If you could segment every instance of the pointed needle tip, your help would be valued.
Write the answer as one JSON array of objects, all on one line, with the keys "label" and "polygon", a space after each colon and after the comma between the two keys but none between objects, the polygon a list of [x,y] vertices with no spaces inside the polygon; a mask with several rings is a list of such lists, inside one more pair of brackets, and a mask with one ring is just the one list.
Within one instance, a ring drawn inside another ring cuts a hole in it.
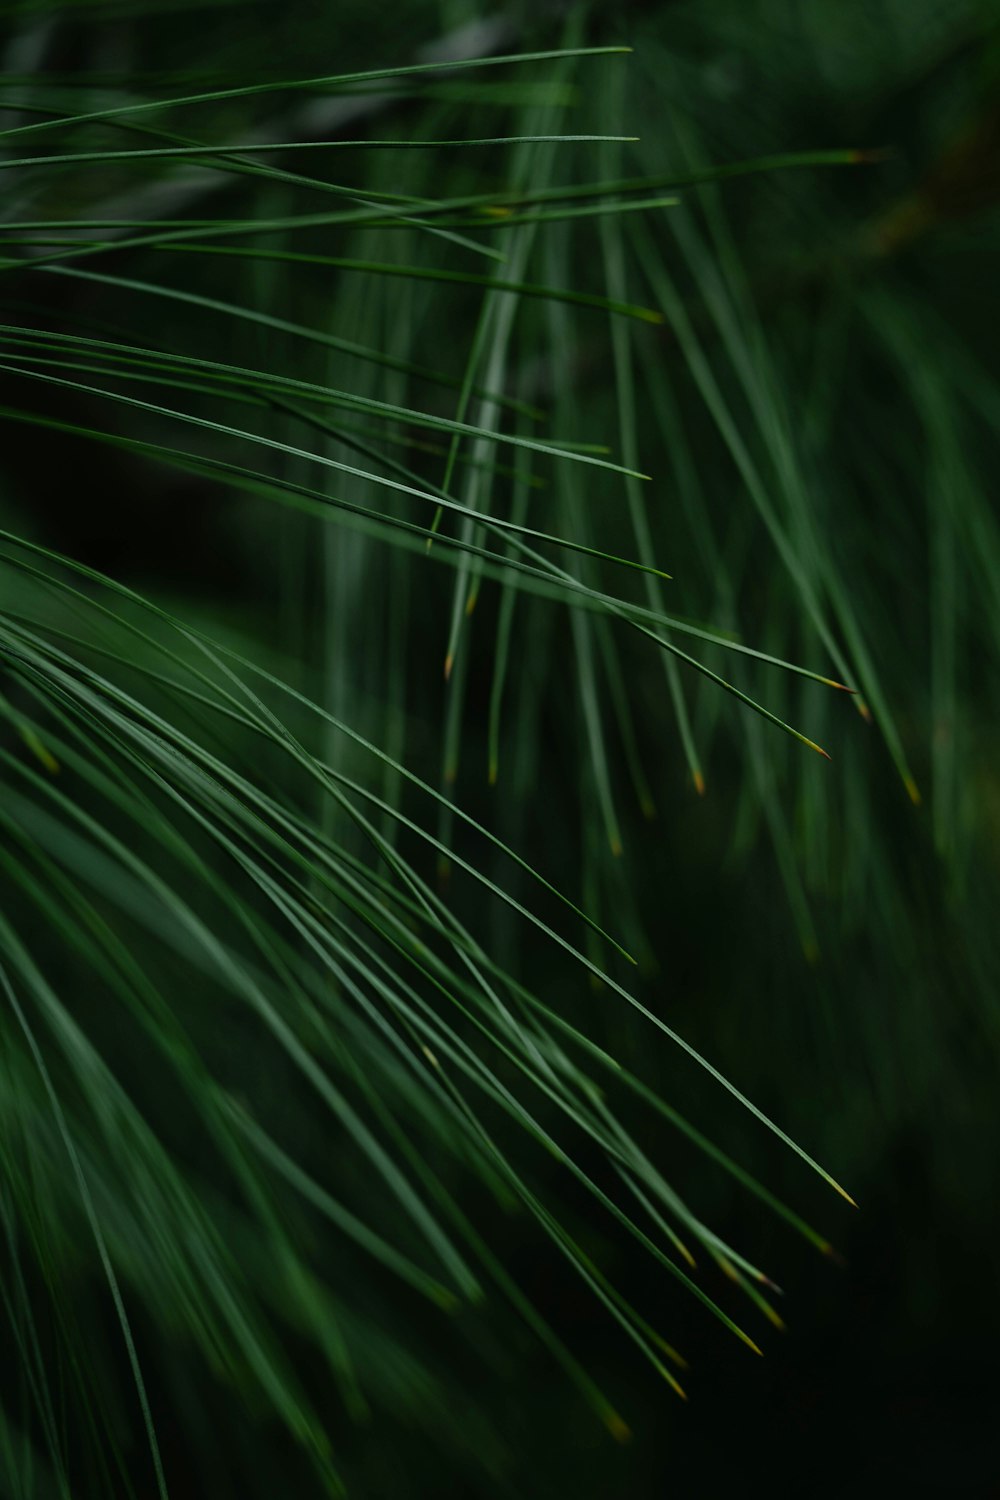
[{"label": "pointed needle tip", "polygon": [[869,164],[876,163],[890,159],[894,155],[891,147],[878,147],[876,148],[856,148],[850,152],[850,160],[852,164]]},{"label": "pointed needle tip", "polygon": [[830,762],[832,758],[826,750],[816,743],[804,736],[798,736],[806,746]]},{"label": "pointed needle tip", "polygon": [[622,1418],[613,1410],[606,1413],[604,1417],[605,1424],[612,1437],[619,1443],[628,1443],[632,1436],[631,1430]]}]

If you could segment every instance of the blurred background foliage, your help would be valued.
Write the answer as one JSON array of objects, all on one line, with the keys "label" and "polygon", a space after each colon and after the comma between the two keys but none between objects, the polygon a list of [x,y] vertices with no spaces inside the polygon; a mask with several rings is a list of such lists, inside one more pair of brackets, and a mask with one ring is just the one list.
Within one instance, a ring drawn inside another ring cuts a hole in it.
[{"label": "blurred background foliage", "polygon": [[[996,505],[1000,24],[988,0],[717,0],[603,5],[115,3],[2,6],[0,329],[2,915],[3,1494],[110,1495],[714,1495],[747,1483],[785,1494],[997,1494],[995,1256],[1000,532]],[[790,1151],[691,1052],[693,1048],[802,1149]],[[858,1199],[847,1206],[802,1151]],[[536,61],[459,65],[540,51]]]}]

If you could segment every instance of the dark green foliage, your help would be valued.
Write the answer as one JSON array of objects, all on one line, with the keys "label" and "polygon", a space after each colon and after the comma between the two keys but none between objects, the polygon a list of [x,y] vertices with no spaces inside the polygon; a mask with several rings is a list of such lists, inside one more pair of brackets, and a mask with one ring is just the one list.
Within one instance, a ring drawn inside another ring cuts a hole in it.
[{"label": "dark green foliage", "polygon": [[[463,7],[5,6],[0,285],[1,1281],[10,1352],[0,1393],[2,1492],[14,1496],[583,1494],[714,1493],[864,1428],[845,1393],[857,1377],[870,1408],[912,1351],[938,1347],[974,1381],[996,1314],[966,1346],[955,1242],[988,1264],[985,1195],[1000,1163],[986,1114],[996,1080],[997,710],[1000,532],[992,489],[1000,400],[995,328],[997,27],[987,6],[916,1],[807,7],[717,1],[477,19]],[[926,1422],[909,1484],[931,1483],[958,1436]],[[813,1381],[818,1409],[795,1418],[793,1392]],[[808,1493],[848,1492],[834,1462]],[[964,1438],[962,1484],[976,1481],[979,1449]],[[783,1314],[807,1332],[778,1352]]]}]

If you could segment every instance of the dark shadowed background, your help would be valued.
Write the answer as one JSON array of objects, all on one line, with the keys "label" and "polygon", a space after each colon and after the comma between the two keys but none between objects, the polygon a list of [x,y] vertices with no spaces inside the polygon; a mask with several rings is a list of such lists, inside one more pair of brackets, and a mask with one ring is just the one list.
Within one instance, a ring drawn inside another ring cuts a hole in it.
[{"label": "dark shadowed background", "polygon": [[[4,1495],[436,1496],[997,1495],[998,852],[1000,24],[987,0],[730,0],[487,8],[457,0],[289,5],[29,1],[0,6],[0,575],[2,1285],[9,1348],[1,1379]],[[701,1055],[857,1200],[855,1209],[655,1022]],[[345,81],[342,74],[542,51],[545,59]],[[634,965],[556,895],[559,891],[629,951]],[[489,529],[472,512],[546,535]]]}]

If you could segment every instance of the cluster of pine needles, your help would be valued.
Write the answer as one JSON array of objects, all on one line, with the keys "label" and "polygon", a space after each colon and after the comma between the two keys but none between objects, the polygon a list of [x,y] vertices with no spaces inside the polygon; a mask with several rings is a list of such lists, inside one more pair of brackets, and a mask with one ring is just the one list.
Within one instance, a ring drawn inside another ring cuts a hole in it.
[{"label": "cluster of pine needles", "polygon": [[[868,120],[831,142],[782,57],[766,60],[741,5],[654,7],[626,48],[602,9],[446,28],[448,6],[410,6],[396,33],[274,14],[243,38],[234,9],[31,4],[4,11],[0,237],[0,777],[0,1208],[7,1349],[0,1406],[3,1493],[23,1497],[344,1493],[435,1493],[372,1452],[407,1428],[486,1493],[518,1467],[482,1393],[537,1365],[572,1391],[571,1419],[627,1437],[628,1417],[522,1261],[549,1256],[671,1393],[691,1385],[669,1323],[684,1294],[752,1351],[782,1323],[773,1275],[697,1205],[705,1179],[731,1182],[748,1224],[764,1214],[830,1257],[828,1235],[756,1173],[769,1141],[834,1192],[819,1215],[841,1223],[843,1138],[829,1119],[808,1138],[752,1101],[794,1058],[719,1065],[725,1027],[764,1025],[768,965],[782,952],[786,1005],[821,1013],[810,1038],[839,1078],[866,1080],[882,1045],[870,1000],[914,1008],[927,1058],[943,1055],[925,984],[961,988],[963,1021],[993,1049],[987,932],[999,806],[990,743],[1000,622],[1000,533],[983,455],[1000,416],[998,371],[937,285],[968,220],[992,222],[980,165],[996,127],[959,118],[950,162],[920,180]],[[710,893],[716,868],[743,889],[737,928],[709,910],[693,946],[744,945],[741,994],[682,1020],[671,967],[687,881]],[[908,41],[868,64],[919,78],[977,38],[975,6],[957,6],[947,28],[926,0],[906,6]],[[878,1090],[839,1094],[840,1123],[892,1119],[891,1060]],[[819,9],[789,46],[806,73],[830,44]],[[929,979],[927,931],[962,962]],[[858,1009],[844,1018],[836,999],[850,954]],[[745,108],[752,69],[772,92],[768,112]],[[720,1143],[711,1120],[736,1102],[739,1122]],[[656,1270],[632,1283],[632,1255]]]}]

